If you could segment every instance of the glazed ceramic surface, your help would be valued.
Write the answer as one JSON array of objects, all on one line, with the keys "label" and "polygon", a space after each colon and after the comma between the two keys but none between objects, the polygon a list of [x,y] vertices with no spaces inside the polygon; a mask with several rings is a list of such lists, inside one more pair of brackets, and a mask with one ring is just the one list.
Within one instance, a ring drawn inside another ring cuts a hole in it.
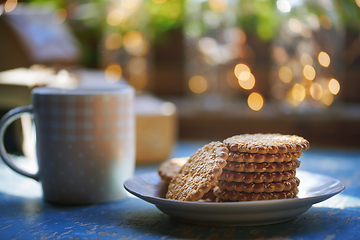
[{"label": "glazed ceramic surface", "polygon": [[178,220],[190,223],[206,225],[241,226],[248,226],[272,224],[287,221],[307,211],[312,205],[325,200],[343,191],[345,187],[343,183],[336,179],[326,176],[304,171],[297,170],[297,176],[301,182],[299,188],[298,198],[262,201],[236,202],[219,203],[209,202],[189,202],[169,200],[164,198],[166,191],[166,186],[156,172],[147,173],[135,176],[124,183],[125,189],[134,195],[154,205],[163,212]]},{"label": "glazed ceramic surface", "polygon": [[71,90],[48,88],[35,88],[32,93],[32,105],[24,108],[13,109],[3,126],[7,125],[22,114],[26,112],[33,115],[36,128],[36,144],[39,172],[35,174],[30,174],[24,169],[20,169],[13,165],[3,149],[3,160],[12,168],[19,173],[42,182],[44,200],[51,202],[73,204],[81,204],[105,202],[118,200],[123,198],[127,195],[122,185],[124,181],[132,176],[134,169],[135,161],[134,90],[126,85],[112,88],[84,89]]}]

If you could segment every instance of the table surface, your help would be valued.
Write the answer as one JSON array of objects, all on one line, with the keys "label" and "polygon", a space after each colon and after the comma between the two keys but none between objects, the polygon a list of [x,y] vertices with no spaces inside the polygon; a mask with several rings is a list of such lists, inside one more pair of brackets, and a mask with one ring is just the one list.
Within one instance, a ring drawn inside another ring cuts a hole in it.
[{"label": "table surface", "polygon": [[[0,239],[300,239],[360,239],[360,149],[336,149],[312,147],[302,154],[300,169],[326,175],[340,180],[346,185],[346,189],[341,193],[323,202],[316,204],[305,213],[287,222],[272,225],[248,227],[224,227],[193,225],[177,221],[164,214],[153,205],[131,196],[121,201],[98,205],[76,206],[64,206],[54,205],[44,202],[41,197],[41,188],[39,183],[19,175],[0,162]],[[189,156],[204,144],[203,142],[181,141],[174,148],[172,157]],[[135,174],[140,174],[157,170],[158,163],[153,165],[138,166]]]}]

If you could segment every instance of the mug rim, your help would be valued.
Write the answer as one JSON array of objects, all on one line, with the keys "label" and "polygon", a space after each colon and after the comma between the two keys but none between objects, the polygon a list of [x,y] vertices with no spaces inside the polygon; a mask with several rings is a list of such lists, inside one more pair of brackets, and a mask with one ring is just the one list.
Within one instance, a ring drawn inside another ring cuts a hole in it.
[{"label": "mug rim", "polygon": [[32,94],[41,95],[93,95],[114,94],[125,93],[133,91],[132,87],[128,85],[123,84],[119,85],[104,86],[98,87],[99,86],[93,87],[79,87],[68,89],[64,88],[48,87],[37,87],[32,90]]}]

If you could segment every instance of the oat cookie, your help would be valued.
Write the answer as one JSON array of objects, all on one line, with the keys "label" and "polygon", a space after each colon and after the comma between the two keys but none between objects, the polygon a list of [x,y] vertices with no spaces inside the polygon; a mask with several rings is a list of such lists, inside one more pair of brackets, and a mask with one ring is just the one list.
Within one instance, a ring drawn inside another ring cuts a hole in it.
[{"label": "oat cookie", "polygon": [[267,173],[268,172],[260,173],[253,173],[235,172],[224,170],[223,171],[219,178],[217,179],[230,182],[234,182],[253,183],[263,183],[278,182],[291,179],[295,177],[296,173],[296,171],[294,170],[281,172],[277,172]]},{"label": "oat cookie", "polygon": [[227,146],[232,152],[245,152],[250,153],[269,154],[282,153],[293,152],[297,152],[302,151],[308,149],[310,145],[308,141],[301,137],[294,135],[270,134],[264,134],[258,133],[256,134],[248,134],[238,135],[225,139],[224,142]]},{"label": "oat cookie", "polygon": [[300,180],[296,177],[291,179],[278,182],[264,183],[243,183],[233,182],[223,181],[219,181],[218,186],[219,188],[224,190],[241,192],[252,193],[257,193],[268,192],[266,193],[274,192],[278,192],[289,191],[299,186]]},{"label": "oat cookie", "polygon": [[267,154],[247,153],[243,153],[231,152],[229,153],[229,157],[227,161],[242,162],[250,163],[252,162],[256,163],[271,162],[288,162],[300,158],[302,154],[302,151],[297,151],[299,152],[285,153]]},{"label": "oat cookie", "polygon": [[212,142],[207,144],[192,155],[191,155],[189,159],[183,166],[177,175],[171,180],[166,197],[168,199],[187,201],[195,201],[199,200],[210,190],[217,180],[217,178],[221,175],[223,167],[226,165],[229,151],[223,143],[219,142]]},{"label": "oat cookie", "polygon": [[263,172],[281,172],[295,170],[299,167],[301,162],[298,160],[293,160],[295,161],[276,163],[248,163],[228,162],[227,164],[224,168],[224,170],[236,172],[258,173]]},{"label": "oat cookie", "polygon": [[217,186],[214,190],[214,194],[217,198],[218,203],[219,202],[236,201],[245,201],[266,200],[281,199],[292,198],[296,198],[298,193],[298,188],[295,188],[289,191],[278,192],[266,193],[265,192],[259,193],[247,193],[243,192],[231,191],[221,189]]},{"label": "oat cookie", "polygon": [[173,158],[162,163],[160,165],[157,170],[162,180],[169,183],[178,173],[184,164],[188,161],[189,157],[183,157],[181,158]]}]

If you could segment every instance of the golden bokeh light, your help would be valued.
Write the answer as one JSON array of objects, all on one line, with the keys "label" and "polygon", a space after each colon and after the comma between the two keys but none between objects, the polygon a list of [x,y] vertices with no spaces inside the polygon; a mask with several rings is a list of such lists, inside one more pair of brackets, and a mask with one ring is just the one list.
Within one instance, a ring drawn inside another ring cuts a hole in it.
[{"label": "golden bokeh light", "polygon": [[122,76],[122,69],[120,65],[116,63],[112,64],[111,64],[106,67],[104,72],[106,80],[109,82],[116,82],[120,80]]},{"label": "golden bokeh light", "polygon": [[301,56],[300,60],[302,65],[304,66],[307,65],[313,65],[313,59],[309,54],[305,53],[304,52]]},{"label": "golden bokeh light", "polygon": [[279,76],[280,80],[284,82],[285,83],[290,83],[292,79],[293,75],[293,74],[291,69],[285,66],[282,66],[279,70]]},{"label": "golden bokeh light", "polygon": [[107,18],[107,24],[111,26],[115,26],[120,25],[124,18],[123,12],[119,10],[115,9],[108,13]]},{"label": "golden bokeh light", "polygon": [[321,85],[319,83],[315,82],[311,84],[310,91],[310,95],[316,100],[320,100],[323,96],[323,89]]},{"label": "golden bokeh light", "polygon": [[300,84],[296,83],[293,87],[291,91],[292,97],[296,100],[300,102],[304,100],[306,95],[306,90],[304,86]]},{"label": "golden bokeh light", "polygon": [[324,92],[322,99],[321,99],[324,104],[328,106],[329,106],[333,103],[334,99],[334,97],[332,93],[328,90],[326,89]]},{"label": "golden bokeh light", "polygon": [[207,89],[208,88],[208,84],[207,80],[203,77],[198,75],[191,77],[188,83],[190,90],[195,93],[198,94],[204,93]]},{"label": "golden bokeh light", "polygon": [[[240,80],[240,77],[238,82],[241,87],[246,90],[251,90],[255,85],[255,78],[253,74],[249,73],[249,75],[248,79],[244,80]],[[247,72],[242,72],[245,73]]]},{"label": "golden bokeh light", "polygon": [[325,15],[321,15],[320,18],[320,23],[323,28],[328,29],[328,30],[332,28],[332,24],[330,19],[329,17]]},{"label": "golden bokeh light", "polygon": [[335,79],[333,78],[329,81],[328,86],[329,90],[332,94],[337,95],[339,93],[340,89],[340,83]]},{"label": "golden bokeh light", "polygon": [[360,0],[357,0],[355,1],[358,7],[360,8]]},{"label": "golden bokeh light", "polygon": [[330,57],[327,53],[322,51],[323,52],[320,52],[318,56],[318,60],[321,66],[326,67],[328,67],[330,64]]},{"label": "golden bokeh light", "polygon": [[64,23],[67,17],[67,10],[63,8],[60,8],[56,10],[53,14],[55,23],[57,24],[61,24]]},{"label": "golden bokeh light", "polygon": [[298,19],[292,18],[290,20],[289,18],[288,25],[290,30],[295,33],[301,33],[302,29],[302,25],[300,21]]},{"label": "golden bokeh light", "polygon": [[159,4],[163,4],[168,1],[166,0],[152,0],[154,3]]},{"label": "golden bokeh light", "polygon": [[241,64],[237,64],[234,69],[234,73],[237,78],[239,78],[239,76],[242,72],[246,72],[250,73],[250,68],[245,64],[239,63]]},{"label": "golden bokeh light", "polygon": [[125,46],[130,47],[135,47],[141,44],[143,39],[142,34],[138,31],[132,30],[134,31],[130,31],[125,34],[124,39],[123,41]]},{"label": "golden bokeh light", "polygon": [[16,7],[18,3],[18,0],[7,0],[4,5],[4,11],[7,13],[12,12]]},{"label": "golden bokeh light", "polygon": [[209,7],[215,12],[220,13],[222,13],[226,11],[228,7],[228,5],[227,0],[208,0]]},{"label": "golden bokeh light", "polygon": [[116,50],[120,48],[122,44],[122,36],[118,33],[113,33],[106,37],[105,42],[105,48],[108,50]]},{"label": "golden bokeh light", "polygon": [[242,71],[238,76],[238,80],[241,81],[246,81],[250,78],[251,74],[250,72],[246,71]]},{"label": "golden bokeh light", "polygon": [[127,53],[128,53],[131,55],[138,56],[142,56],[146,54],[148,50],[148,45],[147,41],[144,40],[142,35],[139,31],[133,30],[128,32],[124,35],[123,40],[124,47]]},{"label": "golden bokeh light", "polygon": [[254,92],[250,94],[247,100],[248,105],[251,109],[255,111],[259,111],[263,106],[264,104],[264,100],[261,94]]},{"label": "golden bokeh light", "polygon": [[305,78],[309,80],[313,80],[314,79],[316,75],[316,71],[315,71],[314,67],[313,67],[310,65],[305,65],[303,69],[303,74]]}]

